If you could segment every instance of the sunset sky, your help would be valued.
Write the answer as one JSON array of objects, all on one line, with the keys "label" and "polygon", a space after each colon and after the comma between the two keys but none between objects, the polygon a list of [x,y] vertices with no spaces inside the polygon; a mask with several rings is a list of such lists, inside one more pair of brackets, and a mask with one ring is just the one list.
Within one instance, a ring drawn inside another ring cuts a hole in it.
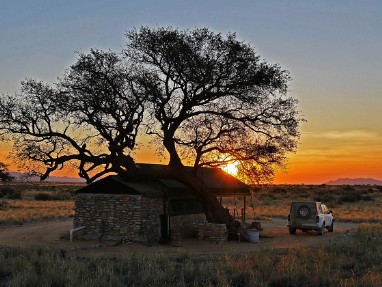
[{"label": "sunset sky", "polygon": [[[15,94],[25,76],[52,83],[76,60],[75,51],[87,52],[92,47],[120,51],[125,42],[124,31],[144,25],[157,27],[170,26],[185,30],[203,26],[220,33],[236,32],[239,39],[251,44],[261,57],[272,63],[278,63],[285,69],[289,70],[293,78],[289,93],[300,101],[299,108],[308,122],[302,124],[300,144],[296,154],[290,155],[287,170],[277,173],[275,183],[318,184],[341,177],[371,177],[382,181],[382,1],[336,0],[309,1],[305,0],[275,1],[248,0],[244,1],[220,0],[167,1],[75,0],[2,0],[0,11],[0,94]],[[144,151],[137,152],[136,161],[159,162],[159,158],[152,158],[152,152]],[[5,157],[10,147],[0,143],[0,162],[9,162]]]}]

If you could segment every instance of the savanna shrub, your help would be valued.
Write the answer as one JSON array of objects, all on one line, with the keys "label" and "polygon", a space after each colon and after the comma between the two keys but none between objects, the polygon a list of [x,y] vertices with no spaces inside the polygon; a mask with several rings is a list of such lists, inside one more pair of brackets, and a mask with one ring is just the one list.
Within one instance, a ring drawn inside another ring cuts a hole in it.
[{"label": "savanna shrub", "polygon": [[53,200],[69,200],[73,199],[75,193],[71,191],[61,191],[63,192],[58,192],[54,193],[52,201]]},{"label": "savanna shrub", "polygon": [[357,202],[362,200],[362,197],[361,192],[354,191],[343,195],[339,197],[340,202],[350,202],[352,203]]},{"label": "savanna shrub", "polygon": [[13,188],[9,187],[2,187],[4,188],[0,189],[0,198],[15,199],[20,199],[21,197],[21,193]]},{"label": "savanna shrub", "polygon": [[287,194],[288,192],[288,190],[284,188],[280,187],[275,187],[277,188],[274,188],[272,192],[276,194]]},{"label": "savanna shrub", "polygon": [[9,205],[8,202],[3,199],[1,200],[0,201],[0,210],[5,210],[7,209]]},{"label": "savanna shrub", "polygon": [[363,195],[362,198],[363,201],[374,201],[374,198],[372,196],[368,195]]},{"label": "savanna shrub", "polygon": [[39,193],[35,195],[34,198],[34,199],[38,201],[42,201],[55,200],[53,199],[54,197],[47,193]]},{"label": "savanna shrub", "polygon": [[337,195],[333,194],[329,194],[325,193],[326,194],[321,194],[315,197],[314,200],[317,201],[325,203],[328,206],[337,206],[337,205],[342,203],[342,202],[341,198]]},{"label": "savanna shrub", "polygon": [[34,199],[38,201],[55,201],[70,200],[72,197],[70,193],[68,192],[62,192],[58,193],[51,194],[47,193],[39,193],[34,196]]}]

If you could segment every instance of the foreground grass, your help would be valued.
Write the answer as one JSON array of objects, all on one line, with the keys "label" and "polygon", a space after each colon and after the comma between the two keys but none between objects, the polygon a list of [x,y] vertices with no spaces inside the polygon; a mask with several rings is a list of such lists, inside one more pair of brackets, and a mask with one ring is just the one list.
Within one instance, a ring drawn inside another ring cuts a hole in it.
[{"label": "foreground grass", "polygon": [[305,248],[291,249],[283,253],[276,250],[264,250],[244,256],[213,258],[209,260],[195,260],[186,255],[176,259],[172,259],[163,254],[145,255],[125,254],[117,258],[94,258],[78,257],[73,253],[69,253],[65,251],[36,248],[21,249],[17,248],[0,248],[0,286],[163,286],[267,286],[271,287],[314,286],[329,286],[352,287],[366,286],[370,287],[382,286],[382,226],[378,224],[361,224],[354,233],[345,235],[336,241],[313,250]]}]

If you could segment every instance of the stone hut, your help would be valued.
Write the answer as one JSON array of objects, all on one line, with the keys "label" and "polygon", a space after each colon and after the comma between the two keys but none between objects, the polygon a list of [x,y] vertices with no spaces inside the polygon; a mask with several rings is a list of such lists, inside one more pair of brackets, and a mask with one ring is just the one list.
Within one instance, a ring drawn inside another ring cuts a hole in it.
[{"label": "stone hut", "polygon": [[[148,242],[167,241],[171,236],[196,237],[199,225],[206,222],[206,217],[194,191],[180,182],[175,180],[159,178],[151,174],[150,178],[139,179],[137,178],[133,181],[127,181],[116,175],[109,176],[99,180],[80,189],[76,193],[74,224],[74,228],[85,227],[79,234],[80,238],[88,240],[102,240]],[[197,175],[219,196],[236,192],[249,195],[249,188],[238,180],[217,171],[210,169],[205,169]],[[153,171],[164,166],[144,164],[139,166],[147,173],[147,169]]]}]

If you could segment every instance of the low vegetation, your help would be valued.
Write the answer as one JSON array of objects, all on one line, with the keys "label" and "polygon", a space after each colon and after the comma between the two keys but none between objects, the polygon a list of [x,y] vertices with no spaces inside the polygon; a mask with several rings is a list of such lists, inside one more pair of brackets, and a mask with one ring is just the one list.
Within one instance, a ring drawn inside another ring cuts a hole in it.
[{"label": "low vegetation", "polygon": [[11,200],[0,200],[0,224],[3,225],[21,224],[29,222],[58,219],[70,217],[74,215],[74,201],[31,201],[21,200],[17,201]]},{"label": "low vegetation", "polygon": [[170,258],[164,254],[153,254],[139,255],[132,253],[122,255],[116,258],[103,258],[77,257],[75,253],[59,250],[36,248],[21,249],[14,247],[2,248],[0,254],[0,286],[220,286],[267,286],[271,287],[314,286],[338,286],[342,287],[375,286],[382,286],[382,226],[378,224],[361,224],[354,233],[345,234],[342,238],[314,250],[305,248],[291,249],[287,251],[273,250],[262,250],[240,257],[227,256],[222,258],[196,259],[183,255],[176,259]]},{"label": "low vegetation", "polygon": [[[277,185],[265,185],[263,186],[255,187],[252,198],[247,198],[247,205],[246,214],[247,218],[255,218],[261,220],[266,220],[275,217],[286,218],[289,211],[291,201],[310,201],[310,200],[323,202],[333,211],[336,221],[350,221],[359,223],[366,222],[370,223],[382,221],[382,213],[380,212],[382,205],[382,186],[343,186],[313,185],[309,186],[303,185],[287,185],[283,186]],[[229,208],[232,213],[236,209],[236,215],[240,218],[243,205],[243,197],[229,198],[223,200],[223,205]]]},{"label": "low vegetation", "polygon": [[45,220],[51,220],[70,217],[74,215],[74,191],[80,187],[80,185],[66,184],[47,184],[13,183],[12,184],[0,185],[0,226],[4,225],[21,224],[29,222]]},{"label": "low vegetation", "polygon": [[[370,223],[381,222],[382,218],[381,208],[382,204],[382,186],[362,186],[292,185],[264,185],[253,188],[253,198],[247,198],[246,216],[250,219],[269,220],[273,217],[286,218],[288,213],[291,201],[306,200],[322,201],[332,210],[337,221],[366,222]],[[82,184],[55,184],[49,183],[43,184],[39,183],[33,184],[27,183],[0,184],[0,225],[9,224],[21,224],[26,222],[74,216],[74,191],[83,186]],[[226,207],[237,217],[241,216],[243,205],[243,197],[224,198],[222,204]]]},{"label": "low vegetation", "polygon": [[[325,202],[334,213],[337,220],[350,220],[362,223],[355,231],[344,234],[327,244],[315,249],[301,248],[282,250],[264,249],[242,256],[211,257],[211,259],[196,259],[187,254],[183,254],[174,259],[164,254],[124,254],[116,258],[103,258],[81,257],[74,252],[54,249],[7,247],[0,248],[0,286],[266,286],[270,287],[315,286],[337,286],[344,287],[367,286],[382,286],[382,229],[381,220],[382,188],[370,186],[268,186],[255,187],[252,200],[248,200],[247,214],[248,218],[266,219],[273,217],[286,217],[291,200],[315,200]],[[39,220],[48,220],[73,216],[73,192],[81,186],[69,185],[48,185],[15,184],[0,186],[0,225],[17,224]],[[229,198],[222,202],[227,208],[240,210],[243,202],[242,198]]]}]

